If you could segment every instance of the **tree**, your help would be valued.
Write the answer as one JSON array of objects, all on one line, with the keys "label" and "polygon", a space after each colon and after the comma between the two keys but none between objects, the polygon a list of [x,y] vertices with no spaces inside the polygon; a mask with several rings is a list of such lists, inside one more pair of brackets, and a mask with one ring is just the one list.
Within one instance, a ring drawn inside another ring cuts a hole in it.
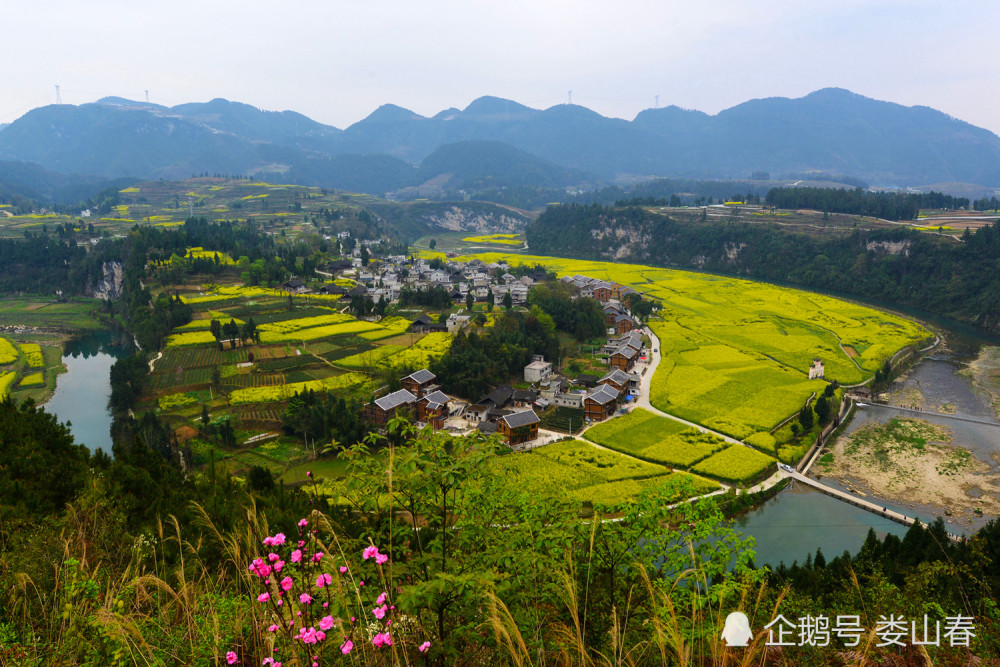
[{"label": "tree", "polygon": [[473,308],[475,302],[475,298],[472,290],[470,289],[466,295],[466,305],[467,309],[471,312]]},{"label": "tree", "polygon": [[831,410],[830,404],[826,396],[821,396],[816,400],[815,407],[815,411],[821,425],[826,423],[829,421]]},{"label": "tree", "polygon": [[512,308],[513,304],[511,295],[509,291],[504,294],[502,303],[504,308],[508,311]]},{"label": "tree", "polygon": [[210,331],[216,340],[219,340],[221,337],[221,323],[217,320],[213,319],[210,324]]},{"label": "tree", "polygon": [[435,249],[437,244],[436,239],[431,239],[429,243],[429,247],[432,251],[433,250]]},{"label": "tree", "polygon": [[803,431],[810,431],[814,425],[814,415],[812,407],[807,404],[799,411],[798,422],[800,424]]}]

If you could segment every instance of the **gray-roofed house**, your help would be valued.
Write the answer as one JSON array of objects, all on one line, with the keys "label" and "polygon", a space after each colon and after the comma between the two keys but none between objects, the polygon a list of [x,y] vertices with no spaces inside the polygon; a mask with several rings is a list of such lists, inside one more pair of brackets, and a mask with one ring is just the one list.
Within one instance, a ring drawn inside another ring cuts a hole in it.
[{"label": "gray-roofed house", "polygon": [[585,416],[589,421],[603,421],[613,416],[616,408],[619,395],[618,391],[606,385],[602,385],[588,395],[583,399]]},{"label": "gray-roofed house", "polygon": [[522,411],[509,414],[502,417],[498,420],[498,431],[507,438],[507,442],[511,446],[536,439],[538,432],[539,419],[532,409]]},{"label": "gray-roofed house", "polygon": [[430,391],[436,376],[427,369],[421,369],[401,379],[401,387],[411,393],[417,398],[421,398],[426,392]]},{"label": "gray-roofed house", "polygon": [[444,424],[449,414],[449,403],[451,398],[439,390],[436,390],[426,394],[417,400],[416,405],[416,417],[418,421],[429,424],[436,430],[444,427]]},{"label": "gray-roofed house", "polygon": [[400,409],[409,409],[413,406],[417,399],[412,393],[404,389],[401,389],[397,391],[375,400],[366,406],[366,416],[371,423],[382,425],[386,424]]}]

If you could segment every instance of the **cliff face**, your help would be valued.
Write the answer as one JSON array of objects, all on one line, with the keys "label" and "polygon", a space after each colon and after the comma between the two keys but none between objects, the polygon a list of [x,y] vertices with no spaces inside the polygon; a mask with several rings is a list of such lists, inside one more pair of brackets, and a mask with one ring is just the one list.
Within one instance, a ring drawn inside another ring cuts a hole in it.
[{"label": "cliff face", "polygon": [[124,267],[123,262],[105,262],[103,265],[103,276],[101,280],[97,282],[92,291],[92,296],[99,299],[106,300],[116,300],[121,296],[124,278]]}]

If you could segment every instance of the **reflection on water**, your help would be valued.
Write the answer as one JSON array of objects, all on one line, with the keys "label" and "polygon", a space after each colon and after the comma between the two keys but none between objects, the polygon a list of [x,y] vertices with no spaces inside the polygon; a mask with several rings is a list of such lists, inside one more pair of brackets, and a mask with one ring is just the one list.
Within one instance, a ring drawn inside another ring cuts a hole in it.
[{"label": "reflection on water", "polygon": [[69,370],[58,376],[54,394],[45,405],[46,411],[56,415],[60,421],[68,421],[76,442],[87,446],[93,451],[100,449],[110,455],[113,451],[110,433],[111,417],[106,404],[110,395],[110,368],[117,359],[127,355],[128,350],[113,345],[110,332],[99,332],[68,342],[64,347],[63,362]]},{"label": "reflection on water", "polygon": [[734,527],[746,535],[754,536],[756,543],[756,564],[777,566],[781,561],[790,566],[794,560],[803,563],[806,557],[820,548],[829,560],[846,550],[854,554],[863,544],[869,529],[873,528],[881,540],[888,532],[901,536],[905,534],[907,527],[830,497],[800,484],[793,484],[763,506],[736,519]]}]

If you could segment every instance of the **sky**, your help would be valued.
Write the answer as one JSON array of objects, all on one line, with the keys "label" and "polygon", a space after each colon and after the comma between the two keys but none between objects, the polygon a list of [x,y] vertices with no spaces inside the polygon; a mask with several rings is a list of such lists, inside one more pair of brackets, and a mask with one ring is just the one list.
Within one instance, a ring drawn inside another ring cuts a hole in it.
[{"label": "sky", "polygon": [[293,110],[341,129],[364,118],[382,104],[393,103],[427,116],[450,107],[463,108],[479,96],[494,95],[542,109],[571,100],[607,116],[631,119],[644,108],[672,105],[714,113],[753,98],[800,97],[823,87],[840,87],[873,98],[909,105],[926,105],[1000,134],[1000,67],[990,27],[1000,18],[1000,4],[989,0],[755,0],[570,0],[421,0],[288,0],[284,2],[185,0],[157,3],[111,0],[42,0],[5,3],[0,51],[3,93],[0,97],[0,123],[10,122],[34,107],[55,103],[58,84],[63,104],[81,104],[114,95],[157,103],[169,106],[221,97],[269,110]]}]

